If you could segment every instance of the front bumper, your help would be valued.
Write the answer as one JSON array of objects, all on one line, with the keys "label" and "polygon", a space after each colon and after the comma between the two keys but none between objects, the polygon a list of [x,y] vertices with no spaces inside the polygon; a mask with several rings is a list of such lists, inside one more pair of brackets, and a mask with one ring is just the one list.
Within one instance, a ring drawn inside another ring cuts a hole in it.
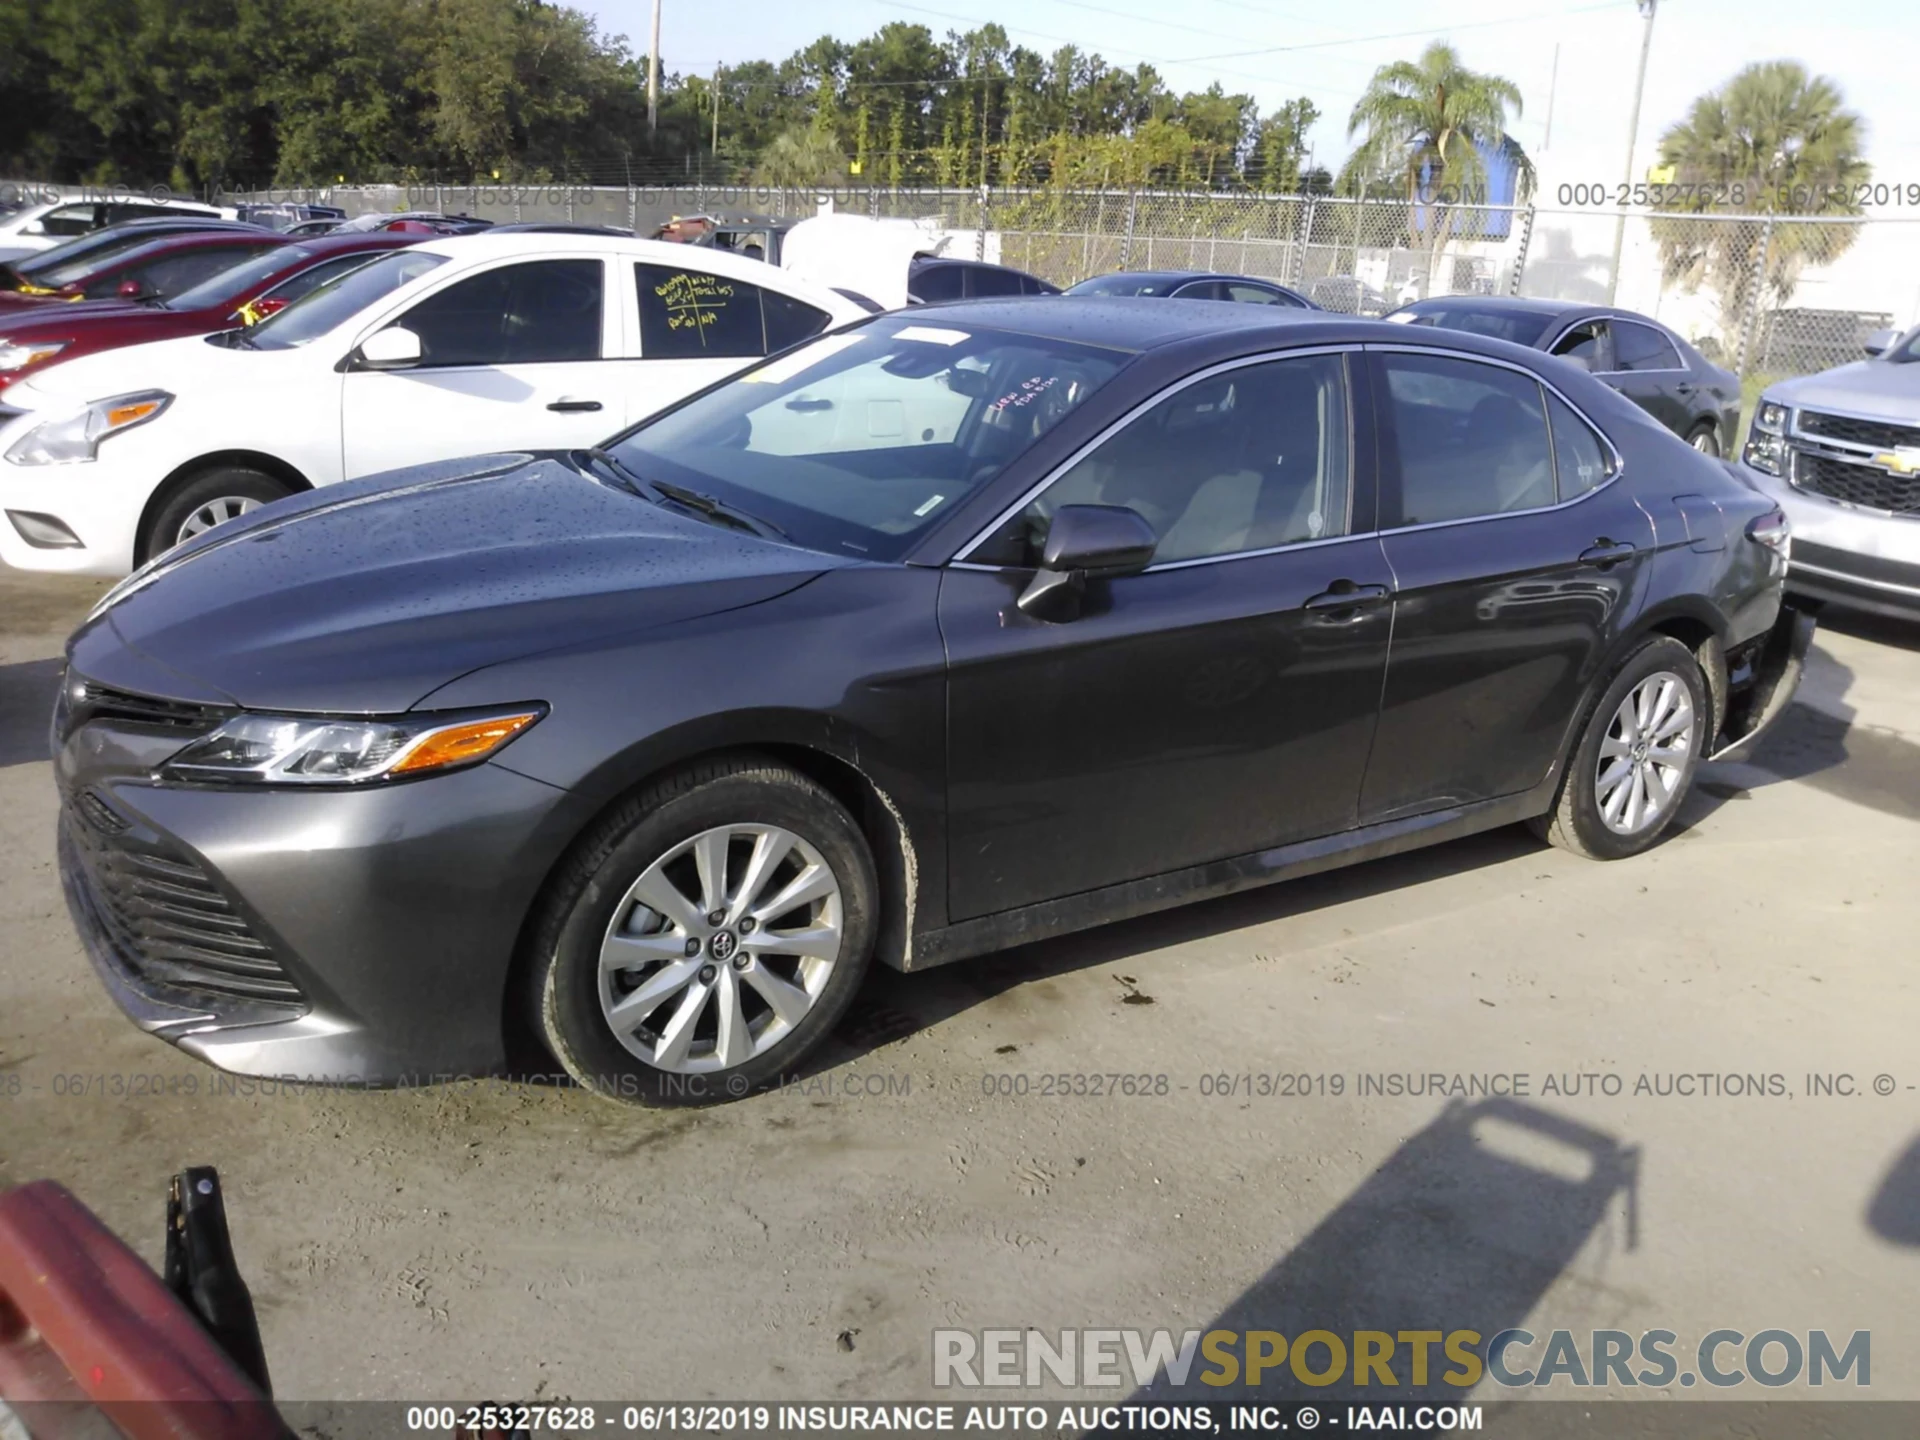
[{"label": "front bumper", "polygon": [[88,777],[77,753],[93,726],[85,726],[56,755],[63,800],[58,858],[69,909],[98,974],[115,1001],[142,1028],[227,1071],[278,1079],[385,1085],[497,1072],[506,1061],[507,978],[521,926],[574,817],[568,793],[490,764],[431,779],[364,790],[267,791],[155,785],[144,777]]},{"label": "front bumper", "polygon": [[1793,595],[1834,602],[1904,618],[1920,618],[1920,519],[1854,506],[1799,489],[1781,477],[1770,476],[1742,463],[1737,470],[1747,483],[1779,504],[1793,527],[1787,587]]}]

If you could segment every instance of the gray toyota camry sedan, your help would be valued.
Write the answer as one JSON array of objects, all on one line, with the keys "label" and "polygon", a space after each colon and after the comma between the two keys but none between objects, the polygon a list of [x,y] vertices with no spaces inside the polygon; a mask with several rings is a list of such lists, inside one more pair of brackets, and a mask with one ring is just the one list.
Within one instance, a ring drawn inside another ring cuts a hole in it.
[{"label": "gray toyota camry sedan", "polygon": [[1749,739],[1789,698],[1813,625],[1781,601],[1790,536],[1779,508],[1584,371],[1501,340],[1305,311],[1096,298],[970,304],[884,316],[808,341],[590,450],[485,456],[332,487],[266,506],[174,549],[109,592],[73,639],[53,727],[66,895],[101,979],[138,1025],[230,1071],[372,1083],[554,1064],[602,1094],[640,1100],[725,1099],[787,1076],[837,1024],[871,960],[911,972],[1069,930],[1521,821],[1582,856],[1619,861],[1655,846],[1679,813],[1700,760]]}]

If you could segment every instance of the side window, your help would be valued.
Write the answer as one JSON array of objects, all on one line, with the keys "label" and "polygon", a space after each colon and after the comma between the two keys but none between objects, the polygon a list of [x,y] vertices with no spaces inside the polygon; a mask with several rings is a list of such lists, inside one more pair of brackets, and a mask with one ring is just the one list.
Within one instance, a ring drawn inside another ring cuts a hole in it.
[{"label": "side window", "polygon": [[792,297],[771,289],[762,289],[761,296],[766,336],[765,352],[771,354],[819,334],[831,323],[831,315]]},{"label": "side window", "polygon": [[603,265],[598,259],[531,262],[497,268],[457,283],[421,301],[396,322],[421,336],[423,365],[437,367],[508,364],[598,359],[601,349]]},{"label": "side window", "polygon": [[708,272],[637,263],[635,270],[641,328],[641,354],[644,359],[757,358],[816,334],[831,320],[825,313],[785,295]]},{"label": "side window", "polygon": [[1348,533],[1351,464],[1346,365],[1342,355],[1319,355],[1273,361],[1241,368],[1188,386],[1167,397],[1072,467],[977,552],[982,563],[1033,565],[1053,514],[1064,504],[1126,505],[1144,516],[1159,536],[1155,564],[1237,554]]},{"label": "side window", "polygon": [[[138,281],[153,295],[163,299],[173,297],[247,260],[261,251],[229,247],[163,257],[101,279],[97,293],[104,296],[113,294],[122,280],[131,279]],[[87,292],[90,297],[96,294],[96,288],[90,285]]]},{"label": "side window", "polygon": [[1170,298],[1220,300],[1225,298],[1218,282],[1202,281],[1182,286],[1171,292]]},{"label": "side window", "polygon": [[1628,321],[1615,320],[1612,324],[1615,369],[1622,371],[1636,371],[1684,368],[1676,349],[1664,335],[1650,326]]},{"label": "side window", "polygon": [[964,267],[967,278],[967,292],[970,297],[986,298],[1018,295],[1022,293],[1021,277],[1017,272],[990,266]]},{"label": "side window", "polygon": [[962,299],[963,273],[960,267],[948,264],[935,264],[918,267],[910,276],[909,289],[914,297],[927,303]]},{"label": "side window", "polygon": [[1225,298],[1234,302],[1267,305],[1285,304],[1284,298],[1280,293],[1263,287],[1229,282],[1224,282]]},{"label": "side window", "polygon": [[1380,357],[1386,380],[1386,410],[1398,456],[1398,525],[1428,524],[1539,508],[1556,502],[1553,457],[1540,384],[1525,374],[1498,366],[1440,356],[1390,353]]},{"label": "side window", "polygon": [[1612,465],[1607,452],[1590,426],[1556,396],[1549,394],[1547,398],[1558,484],[1558,500],[1568,501],[1599,487],[1611,475]]},{"label": "side window", "polygon": [[1577,325],[1568,331],[1552,348],[1552,354],[1583,359],[1592,367],[1596,367],[1601,363],[1602,340],[1604,322],[1594,321]]},{"label": "side window", "polygon": [[98,207],[91,203],[60,206],[44,215],[39,222],[39,233],[51,236],[72,237],[88,233],[99,226]]}]

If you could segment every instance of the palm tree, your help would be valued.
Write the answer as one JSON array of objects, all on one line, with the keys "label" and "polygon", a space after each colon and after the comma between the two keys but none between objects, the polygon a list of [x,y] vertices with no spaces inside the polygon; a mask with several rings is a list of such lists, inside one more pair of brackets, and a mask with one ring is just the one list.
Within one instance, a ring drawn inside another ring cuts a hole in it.
[{"label": "palm tree", "polygon": [[[1782,60],[1749,65],[1721,88],[1697,98],[1686,119],[1667,129],[1660,142],[1660,163],[1673,169],[1673,187],[1661,193],[1664,211],[1694,215],[1714,213],[1854,216],[1860,213],[1856,189],[1871,177],[1871,166],[1860,156],[1864,125],[1832,80],[1810,75],[1798,61]],[[1777,225],[1661,218],[1652,222],[1668,281],[1693,289],[1710,282],[1720,296],[1725,320],[1736,324],[1760,289],[1780,304],[1789,298],[1804,265],[1833,261],[1856,240],[1859,228],[1852,223]]]},{"label": "palm tree", "polygon": [[1485,155],[1498,152],[1514,167],[1517,200],[1530,197],[1536,177],[1531,161],[1506,132],[1509,111],[1517,118],[1523,106],[1519,89],[1510,79],[1466,69],[1452,45],[1435,40],[1416,61],[1400,61],[1379,68],[1349,116],[1348,136],[1366,132],[1348,165],[1352,175],[1385,174],[1400,177],[1413,212],[1413,225],[1430,243],[1430,263],[1420,289],[1424,296],[1438,267],[1463,198],[1484,193],[1487,178]]},{"label": "palm tree", "polygon": [[845,156],[832,136],[819,129],[795,128],[779,134],[762,150],[754,175],[755,183],[785,190],[843,183],[848,175],[848,164]]}]

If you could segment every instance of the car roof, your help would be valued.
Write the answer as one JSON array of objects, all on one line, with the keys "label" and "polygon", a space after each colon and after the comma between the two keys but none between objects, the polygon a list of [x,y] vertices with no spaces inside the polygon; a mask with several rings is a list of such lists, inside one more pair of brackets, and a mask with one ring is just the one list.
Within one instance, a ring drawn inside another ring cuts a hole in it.
[{"label": "car roof", "polygon": [[1456,306],[1489,312],[1503,312],[1551,318],[1584,315],[1629,319],[1654,325],[1664,330],[1669,328],[1653,317],[1621,307],[1596,303],[1585,303],[1548,298],[1474,295],[1429,296],[1400,307],[1401,312],[1421,313],[1425,310],[1442,306]]},{"label": "car roof", "polygon": [[304,253],[317,256],[365,251],[405,248],[419,243],[423,237],[409,234],[376,231],[339,233],[329,232],[307,236],[286,236],[284,232],[269,232],[287,239]]},{"label": "car roof", "polygon": [[1451,351],[1536,364],[1542,352],[1505,341],[1440,327],[1414,326],[1320,310],[1195,302],[1176,305],[1158,297],[1089,295],[957,301],[916,307],[910,312],[888,312],[893,316],[912,315],[914,323],[977,327],[1139,353],[1185,346],[1195,364],[1258,352],[1320,344],[1369,344]]},{"label": "car roof", "polygon": [[1104,275],[1088,278],[1103,279],[1121,276],[1148,282],[1187,282],[1199,280],[1243,281],[1283,289],[1293,289],[1288,283],[1268,278],[1231,272],[1187,270],[1127,270],[1110,272]]},{"label": "car roof", "polygon": [[243,246],[261,246],[268,248],[295,243],[294,238],[264,229],[248,231],[194,231],[162,235],[135,247],[115,252],[101,260],[101,266],[109,269],[171,253],[207,249],[236,248]]}]

